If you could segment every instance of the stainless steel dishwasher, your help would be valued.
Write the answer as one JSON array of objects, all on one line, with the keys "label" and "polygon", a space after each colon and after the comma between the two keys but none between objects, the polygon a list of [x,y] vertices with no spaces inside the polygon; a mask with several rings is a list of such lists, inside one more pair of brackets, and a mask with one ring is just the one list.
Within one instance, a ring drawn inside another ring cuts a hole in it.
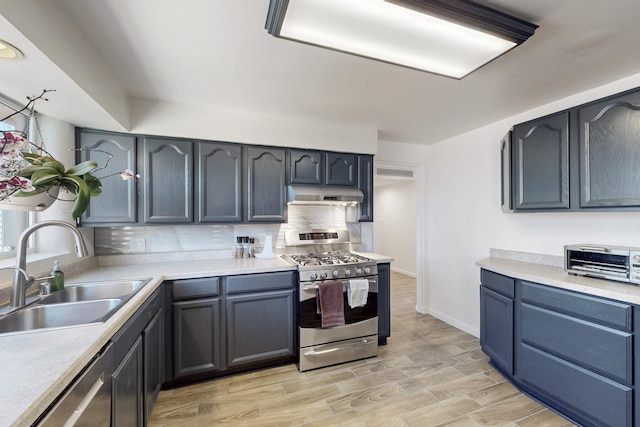
[{"label": "stainless steel dishwasher", "polygon": [[109,427],[111,422],[111,378],[114,364],[113,345],[109,344],[93,361],[89,366],[76,380],[52,408],[37,425],[44,427],[69,427],[73,426],[84,427]]}]

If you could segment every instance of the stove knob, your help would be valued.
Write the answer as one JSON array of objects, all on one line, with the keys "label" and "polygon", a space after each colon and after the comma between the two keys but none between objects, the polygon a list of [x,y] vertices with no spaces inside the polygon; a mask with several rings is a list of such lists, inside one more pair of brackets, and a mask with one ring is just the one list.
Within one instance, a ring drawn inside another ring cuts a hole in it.
[{"label": "stove knob", "polygon": [[356,274],[357,276],[361,276],[362,274],[362,269],[358,268],[356,270]]},{"label": "stove knob", "polygon": [[367,275],[369,275],[371,271],[369,267],[365,267],[364,269],[364,273]]},{"label": "stove knob", "polygon": [[312,280],[312,281],[317,279],[317,273],[313,272],[311,272],[310,275],[310,280]]},{"label": "stove knob", "polygon": [[352,273],[351,270],[347,269],[344,273],[346,277],[350,277]]},{"label": "stove knob", "polygon": [[640,255],[636,255],[633,257],[633,261],[636,262],[640,262]]},{"label": "stove knob", "polygon": [[333,278],[337,279],[338,277],[339,279],[339,273],[336,269],[336,271],[333,271],[332,274]]},{"label": "stove knob", "polygon": [[327,277],[327,273],[325,272],[321,272],[320,271],[319,276],[321,280],[325,280]]}]

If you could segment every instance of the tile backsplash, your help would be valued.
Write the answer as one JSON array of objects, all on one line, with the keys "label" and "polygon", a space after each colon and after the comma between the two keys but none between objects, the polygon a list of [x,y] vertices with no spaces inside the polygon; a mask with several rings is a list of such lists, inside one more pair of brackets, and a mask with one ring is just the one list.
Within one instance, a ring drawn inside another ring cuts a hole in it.
[{"label": "tile backsplash", "polygon": [[345,208],[338,206],[321,206],[293,205],[288,207],[288,222],[283,224],[244,224],[230,225],[214,224],[125,227],[104,227],[95,229],[95,255],[134,254],[191,251],[219,251],[224,254],[228,251],[230,257],[236,236],[254,236],[256,251],[261,252],[266,235],[272,235],[276,253],[282,253],[284,245],[284,231],[302,228],[327,228],[348,229],[352,243],[360,243],[360,223],[346,223]]}]

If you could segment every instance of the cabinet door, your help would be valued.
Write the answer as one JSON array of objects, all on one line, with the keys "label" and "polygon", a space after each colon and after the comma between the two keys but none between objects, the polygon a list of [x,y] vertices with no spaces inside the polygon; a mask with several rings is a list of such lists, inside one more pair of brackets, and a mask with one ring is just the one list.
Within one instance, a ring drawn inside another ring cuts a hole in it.
[{"label": "cabinet door", "polygon": [[354,154],[328,152],[326,155],[325,178],[326,184],[333,185],[355,186],[357,183],[357,168],[356,155]]},{"label": "cabinet door", "polygon": [[491,359],[495,365],[508,375],[513,375],[513,345],[514,303],[513,299],[504,296],[487,288],[485,285],[480,287],[480,303],[481,321],[480,340],[481,348]]},{"label": "cabinet door", "polygon": [[205,372],[216,371],[222,369],[222,352],[221,329],[222,331],[220,298],[212,298],[173,303],[174,315],[174,369],[176,377]]},{"label": "cabinet door", "polygon": [[512,170],[512,132],[510,131],[500,140],[500,146],[501,150],[500,154],[501,170],[501,208],[503,212],[513,212],[512,177],[513,179]]},{"label": "cabinet door", "polygon": [[285,149],[265,148],[255,146],[246,146],[247,178],[246,196],[247,204],[247,222],[285,222],[285,207],[286,203],[285,186]]},{"label": "cabinet door", "polygon": [[515,176],[514,201],[515,210],[538,209],[569,209],[569,155],[568,132],[568,111],[556,114],[531,121],[514,127],[514,157],[513,172]]},{"label": "cabinet door", "polygon": [[82,225],[131,224],[137,222],[137,180],[123,180],[118,174],[126,170],[136,171],[136,140],[134,136],[128,135],[113,134],[79,129],[77,136],[77,145],[79,149],[79,161],[95,160],[101,169],[95,172],[96,177],[101,178],[102,186],[102,192],[100,197],[92,197],[88,208],[83,214],[80,221]]},{"label": "cabinet door", "polygon": [[114,372],[112,379],[112,426],[116,427],[131,426],[141,427],[144,425],[143,414],[143,351],[142,338],[140,335]]},{"label": "cabinet door", "polygon": [[143,223],[193,223],[193,173],[192,169],[193,157],[193,145],[192,141],[154,138],[144,138],[141,146],[143,170],[141,180],[143,187]]},{"label": "cabinet door", "polygon": [[145,426],[150,417],[153,406],[162,384],[162,374],[163,370],[162,357],[164,348],[163,343],[163,315],[162,310],[159,310],[142,332],[144,355],[144,408]]},{"label": "cabinet door", "polygon": [[363,201],[360,205],[360,213],[359,222],[373,222],[374,219],[373,214],[374,172],[373,163],[373,155],[358,155],[358,187],[363,193],[364,197]]},{"label": "cabinet door", "polygon": [[220,143],[197,142],[196,181],[196,222],[204,223],[213,222],[242,222],[242,171],[241,146],[232,144]]},{"label": "cabinet door", "polygon": [[323,184],[323,153],[319,151],[289,149],[288,152],[288,180],[290,184]]},{"label": "cabinet door", "polygon": [[640,163],[640,92],[635,92],[583,107],[578,110],[579,124],[581,187],[580,207],[601,207],[616,206],[621,207],[640,206],[640,173],[637,168]]},{"label": "cabinet door", "polygon": [[378,295],[377,299],[378,307],[378,336],[379,344],[386,344],[391,331],[390,318],[390,290],[391,292],[390,264],[378,264]]},{"label": "cabinet door", "polygon": [[233,367],[278,358],[293,356],[295,351],[294,346],[294,301],[295,291],[291,289],[279,291],[260,292],[228,296],[226,300],[227,346],[227,367]]}]

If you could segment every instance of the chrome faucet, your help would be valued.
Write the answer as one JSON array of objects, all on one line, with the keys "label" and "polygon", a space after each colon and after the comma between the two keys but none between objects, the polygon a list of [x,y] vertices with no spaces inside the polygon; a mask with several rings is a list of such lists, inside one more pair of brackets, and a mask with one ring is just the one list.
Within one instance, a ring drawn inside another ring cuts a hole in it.
[{"label": "chrome faucet", "polygon": [[63,221],[51,220],[41,222],[33,225],[22,232],[18,239],[16,258],[16,264],[13,282],[10,307],[17,308],[24,306],[26,298],[26,290],[33,282],[26,272],[26,259],[27,243],[29,238],[35,231],[48,226],[58,226],[69,229],[74,235],[76,252],[78,257],[83,257],[89,255],[82,235],[78,229],[73,225]]}]

